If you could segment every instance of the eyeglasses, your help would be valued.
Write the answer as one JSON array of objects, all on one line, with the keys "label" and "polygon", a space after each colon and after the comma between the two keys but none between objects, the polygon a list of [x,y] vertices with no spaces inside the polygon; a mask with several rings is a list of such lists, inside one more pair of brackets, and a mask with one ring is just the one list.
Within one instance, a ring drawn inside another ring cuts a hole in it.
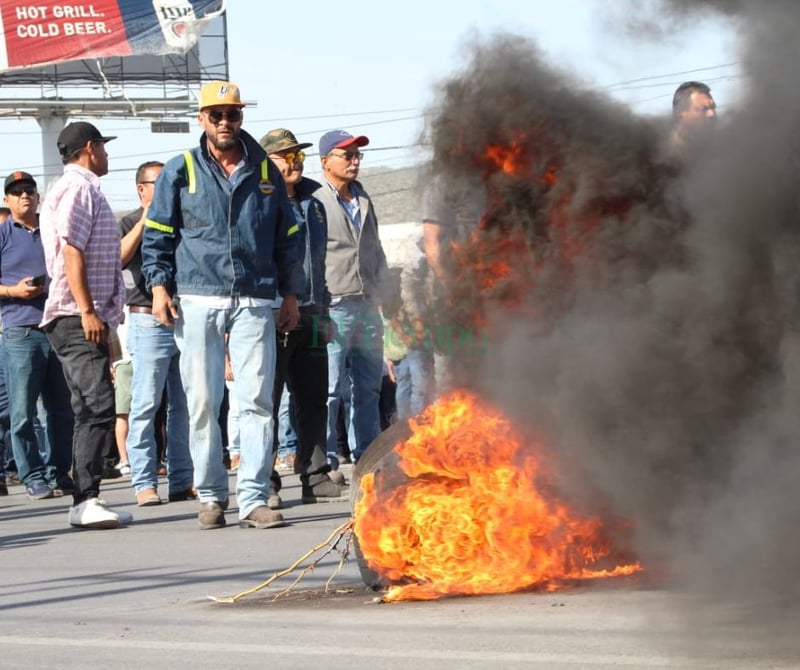
[{"label": "eyeglasses", "polygon": [[154,184],[156,183],[155,180],[141,180],[143,181],[139,181],[138,184]]},{"label": "eyeglasses", "polygon": [[225,111],[215,110],[211,110],[207,112],[208,120],[215,125],[220,123],[223,118],[232,123],[235,123],[240,121],[242,117],[242,112],[238,109]]},{"label": "eyeglasses", "polygon": [[37,188],[30,186],[25,187],[18,187],[10,189],[7,193],[14,196],[19,197],[24,193],[25,194],[31,196],[37,193]]},{"label": "eyeglasses", "polygon": [[296,162],[303,163],[307,155],[302,151],[298,151],[296,152],[290,152],[283,154],[274,154],[274,157],[279,158],[283,160],[288,164],[293,164]]},{"label": "eyeglasses", "polygon": [[342,153],[329,153],[328,155],[342,158],[349,162],[357,158],[362,161],[364,157],[364,152],[350,151],[345,151]]}]

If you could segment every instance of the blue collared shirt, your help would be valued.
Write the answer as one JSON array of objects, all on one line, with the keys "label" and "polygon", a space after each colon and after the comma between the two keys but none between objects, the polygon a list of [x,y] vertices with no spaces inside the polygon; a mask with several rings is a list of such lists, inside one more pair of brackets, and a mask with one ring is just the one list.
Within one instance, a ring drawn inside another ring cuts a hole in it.
[{"label": "blue collared shirt", "polygon": [[335,194],[340,204],[354,228],[357,238],[361,228],[361,214],[359,200],[360,193],[358,188],[353,182],[347,186],[353,198],[349,201],[342,198],[339,192],[331,183],[326,180],[327,185]]},{"label": "blue collared shirt", "polygon": [[[26,277],[46,274],[45,258],[39,228],[31,230],[9,217],[8,221],[0,226],[0,283],[7,286],[14,286]],[[14,298],[0,298],[0,311],[4,328],[38,325],[41,320],[47,295],[46,291],[32,300],[25,300]]]}]

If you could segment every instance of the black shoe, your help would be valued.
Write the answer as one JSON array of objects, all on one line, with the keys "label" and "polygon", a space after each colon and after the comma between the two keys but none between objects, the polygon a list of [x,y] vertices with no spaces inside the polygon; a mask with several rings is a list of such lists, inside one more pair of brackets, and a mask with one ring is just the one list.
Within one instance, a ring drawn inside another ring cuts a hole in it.
[{"label": "black shoe", "polygon": [[349,497],[349,488],[337,484],[326,476],[323,480],[313,485],[302,485],[302,504],[311,504],[319,502],[338,502],[347,501]]},{"label": "black shoe", "polygon": [[197,493],[195,487],[190,487],[182,491],[169,493],[168,498],[169,502],[176,502],[194,500],[197,498]]},{"label": "black shoe", "polygon": [[115,467],[106,465],[103,469],[101,475],[101,479],[116,479],[122,477],[122,473]]},{"label": "black shoe", "polygon": [[270,476],[270,490],[275,492],[276,494],[279,493],[282,488],[282,479],[280,474],[273,469]]},{"label": "black shoe", "polygon": [[0,483],[0,496],[7,496],[8,494],[8,490],[7,486],[5,482],[1,482],[3,483]]},{"label": "black shoe", "polygon": [[73,493],[74,489],[74,483],[72,479],[69,475],[61,475],[53,486],[54,495],[61,496]]}]

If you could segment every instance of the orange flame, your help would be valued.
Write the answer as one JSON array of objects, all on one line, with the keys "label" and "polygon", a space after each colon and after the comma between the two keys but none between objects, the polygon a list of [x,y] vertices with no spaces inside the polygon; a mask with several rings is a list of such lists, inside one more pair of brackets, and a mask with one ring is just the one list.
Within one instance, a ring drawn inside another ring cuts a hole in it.
[{"label": "orange flame", "polygon": [[519,139],[510,141],[508,145],[499,145],[493,144],[486,147],[485,158],[490,168],[497,170],[514,177],[532,178],[537,181],[548,186],[554,186],[558,180],[558,168],[554,165],[548,165],[541,175],[532,174],[532,169],[530,152],[524,136],[522,134]]},{"label": "orange flame", "polygon": [[507,174],[517,174],[523,170],[527,163],[527,154],[524,145],[512,141],[509,146],[497,145],[491,145],[486,148],[486,156],[492,165]]},{"label": "orange flame", "polygon": [[361,551],[371,569],[392,584],[384,600],[433,599],[450,594],[494,594],[536,587],[556,590],[570,581],[632,574],[642,569],[638,563],[612,566],[597,563],[612,556],[611,544],[599,519],[582,518],[548,491],[553,487],[544,467],[542,450],[523,441],[506,418],[466,392],[458,391],[443,398],[410,423],[412,437],[394,447],[399,470],[384,468],[364,475],[360,482],[362,496],[354,508],[354,528]]}]

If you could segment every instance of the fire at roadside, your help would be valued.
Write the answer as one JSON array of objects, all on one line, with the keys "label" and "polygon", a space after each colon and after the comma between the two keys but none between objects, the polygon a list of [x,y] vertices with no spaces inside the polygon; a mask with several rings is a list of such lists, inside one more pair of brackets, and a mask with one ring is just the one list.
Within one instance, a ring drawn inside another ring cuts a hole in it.
[{"label": "fire at roadside", "polygon": [[[476,43],[462,74],[442,84],[430,130],[435,172],[456,193],[479,193],[484,206],[478,222],[452,242],[447,312],[453,322],[487,329],[488,346],[457,361],[466,388],[499,410],[522,435],[537,435],[538,446],[523,438],[515,463],[546,447],[546,470],[557,475],[559,501],[566,501],[575,521],[586,521],[587,480],[608,504],[599,520],[614,544],[614,519],[628,519],[631,547],[643,565],[666,560],[672,585],[734,603],[779,602],[782,622],[798,622],[795,570],[800,558],[800,543],[791,532],[798,503],[800,407],[800,244],[796,182],[800,128],[800,99],[791,65],[799,60],[800,7],[782,0],[771,3],[664,2],[682,13],[695,6],[718,8],[742,17],[744,92],[735,109],[721,109],[716,129],[678,160],[668,152],[666,120],[638,118],[625,106],[586,88],[547,64],[529,41],[510,35],[493,35],[490,41]],[[754,605],[746,615],[761,619],[770,612]]]},{"label": "fire at roadside", "polygon": [[643,568],[635,561],[626,563],[621,548],[612,546],[612,538],[624,535],[618,528],[612,534],[599,517],[576,511],[558,498],[556,480],[547,470],[546,449],[522,449],[526,441],[501,414],[470,394],[459,391],[446,395],[410,422],[410,437],[400,443],[358,481],[361,493],[354,507],[354,528],[363,560],[389,587],[382,600],[429,600],[445,596],[505,593],[534,588],[553,591],[581,580],[606,578],[637,573]]}]

